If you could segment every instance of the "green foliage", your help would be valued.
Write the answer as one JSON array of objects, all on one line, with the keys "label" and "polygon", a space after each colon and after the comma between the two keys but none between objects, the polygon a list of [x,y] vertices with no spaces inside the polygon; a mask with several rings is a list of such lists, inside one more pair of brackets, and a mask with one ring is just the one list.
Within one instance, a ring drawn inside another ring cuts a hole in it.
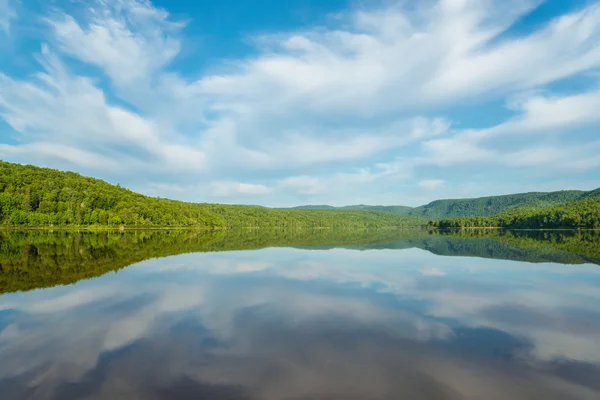
[{"label": "green foliage", "polygon": [[[466,226],[481,227],[498,226],[516,228],[597,227],[597,202],[600,197],[600,189],[588,192],[578,191],[565,191],[546,193],[529,193],[471,199],[439,200],[421,207],[357,205],[337,208],[329,206],[305,206],[294,209],[273,209],[251,206],[191,203],[150,197],[95,179],[70,172],[8,163],[0,161],[0,226],[64,227],[83,226],[113,228],[122,226],[136,228],[177,227],[190,227],[206,229],[221,229],[247,227],[308,228],[369,228],[418,226],[426,224],[422,216],[431,219],[458,217],[464,218],[429,223],[438,227],[457,227]],[[580,205],[561,206],[573,200],[580,200]]]},{"label": "green foliage", "polygon": [[584,195],[581,196],[582,199],[596,197],[600,197],[600,188],[587,192],[585,192]]},{"label": "green foliage", "polygon": [[600,188],[590,192],[578,191],[536,192],[467,199],[449,199],[437,200],[425,205],[417,207],[397,206],[380,206],[358,205],[342,207],[335,207],[323,205],[313,205],[296,207],[296,209],[363,210],[388,212],[400,215],[422,217],[430,219],[440,219],[481,216],[492,216],[518,207],[541,208],[568,203],[573,201],[600,196]]},{"label": "green foliage", "polygon": [[600,197],[588,197],[581,200],[544,208],[518,208],[490,217],[475,217],[447,219],[429,222],[429,226],[440,228],[458,228],[467,227],[488,228],[499,227],[515,229],[558,229],[565,228],[570,229],[577,228],[600,229]]},{"label": "green foliage", "polygon": [[364,228],[414,226],[424,225],[425,220],[379,212],[326,210],[288,210],[249,206],[192,203],[149,197],[131,191],[116,185],[70,172],[63,172],[46,168],[0,162],[0,226],[56,226],[134,227],[141,228],[164,227],[193,227],[207,229],[219,229],[237,227],[305,227],[309,228],[326,227],[345,227]]},{"label": "green foliage", "polygon": [[409,215],[413,209],[412,207],[404,206],[385,206],[377,205],[373,206],[369,205],[354,205],[338,207],[335,207],[327,205],[307,205],[303,206],[294,207],[293,209],[305,209],[328,210],[351,210],[374,211],[387,212],[396,214],[401,215]]},{"label": "green foliage", "polygon": [[339,208],[337,207],[336,207],[328,205],[301,205],[303,206],[298,206],[290,208],[281,208],[284,209],[295,209],[306,210],[310,209],[315,210],[334,210]]},{"label": "green foliage", "polygon": [[[490,216],[505,212],[512,209],[521,207],[536,208],[541,208],[550,206],[563,204],[581,199],[587,196],[593,196],[593,192],[575,191],[559,191],[547,193],[536,192],[498,196],[494,196],[470,199],[458,199],[438,200],[423,206],[418,207],[411,211],[408,215],[416,215],[432,219],[460,218],[461,217]],[[600,195],[599,191],[596,195]]]}]

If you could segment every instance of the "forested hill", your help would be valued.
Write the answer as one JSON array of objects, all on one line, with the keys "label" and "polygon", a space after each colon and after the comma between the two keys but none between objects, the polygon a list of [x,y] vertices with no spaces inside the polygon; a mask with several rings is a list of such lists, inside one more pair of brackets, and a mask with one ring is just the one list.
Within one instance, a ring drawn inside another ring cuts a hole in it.
[{"label": "forested hill", "polygon": [[600,188],[587,192],[584,193],[581,198],[583,199],[586,198],[596,197],[600,197]]},{"label": "forested hill", "polygon": [[401,215],[409,215],[414,208],[407,206],[393,206],[371,205],[355,205],[336,207],[328,205],[306,205],[302,206],[293,207],[292,209],[305,209],[328,210],[353,210],[372,211],[376,211],[387,212],[396,214]]},{"label": "forested hill", "polygon": [[254,227],[392,227],[423,225],[426,221],[416,218],[381,212],[362,211],[314,210],[283,210],[252,206],[191,203],[150,197],[139,194],[116,185],[70,172],[64,172],[52,169],[4,162],[0,161],[0,226],[38,226],[157,227],[173,226],[207,228]]},{"label": "forested hill", "polygon": [[575,228],[600,229],[600,197],[588,197],[581,200],[543,208],[531,208],[523,207],[514,209],[489,217],[473,217],[455,218],[431,221],[430,226],[443,228],[486,227],[499,227],[517,229],[546,229]]},{"label": "forested hill", "polygon": [[600,196],[600,190],[588,192],[573,190],[568,191],[546,192],[535,192],[486,197],[467,199],[451,199],[434,201],[426,205],[414,208],[408,215],[416,215],[432,219],[436,219],[477,216],[492,216],[518,207],[540,208],[568,203],[589,197]]},{"label": "forested hill", "polygon": [[[597,227],[597,215],[600,204],[600,188],[593,191],[565,191],[545,193],[528,193],[470,199],[439,200],[420,207],[357,205],[337,208],[329,206],[306,206],[295,209],[273,209],[255,206],[227,205],[185,202],[149,197],[109,183],[70,172],[4,162],[0,161],[0,226],[96,226],[163,227],[171,226],[211,228],[250,227],[387,227],[424,225],[429,220],[445,219],[438,226],[502,226],[515,228],[552,227]],[[446,220],[460,216],[460,220]]]},{"label": "forested hill", "polygon": [[581,191],[575,190],[551,192],[534,192],[476,198],[460,199],[449,199],[437,200],[425,205],[417,207],[399,206],[377,206],[361,205],[341,207],[336,207],[321,205],[297,207],[308,209],[346,209],[380,211],[388,212],[402,215],[422,217],[429,219],[438,219],[485,216],[491,216],[521,207],[534,208],[542,208],[550,206],[565,204],[574,201],[600,196],[600,188],[592,191]]},{"label": "forested hill", "polygon": [[286,209],[305,210],[332,210],[339,209],[339,207],[336,207],[328,205],[304,205],[295,207],[287,208],[280,208],[282,209]]}]

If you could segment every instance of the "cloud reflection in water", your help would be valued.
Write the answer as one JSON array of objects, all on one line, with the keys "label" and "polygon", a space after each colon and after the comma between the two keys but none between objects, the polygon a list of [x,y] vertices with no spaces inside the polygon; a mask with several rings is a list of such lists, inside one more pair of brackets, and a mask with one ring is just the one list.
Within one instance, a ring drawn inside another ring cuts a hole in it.
[{"label": "cloud reflection in water", "polygon": [[146,261],[120,272],[68,286],[0,296],[0,390],[11,398],[65,399],[70,398],[119,398],[302,399],[532,399],[597,399],[600,394],[600,351],[595,343],[600,333],[600,269],[591,265],[535,264],[461,257],[440,257],[417,249],[358,251],[339,249],[316,251],[293,249],[270,249],[255,251],[191,254]]}]

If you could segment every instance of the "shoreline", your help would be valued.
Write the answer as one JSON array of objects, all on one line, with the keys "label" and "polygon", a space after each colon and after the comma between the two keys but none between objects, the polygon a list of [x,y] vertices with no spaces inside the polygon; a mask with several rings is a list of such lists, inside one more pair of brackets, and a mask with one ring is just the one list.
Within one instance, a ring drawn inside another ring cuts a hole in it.
[{"label": "shoreline", "polygon": [[373,227],[339,227],[333,226],[313,227],[301,226],[279,227],[255,227],[251,226],[243,227],[197,227],[175,226],[145,227],[109,227],[85,226],[0,226],[0,231],[72,231],[117,231],[121,232],[126,231],[163,231],[174,230],[197,231],[207,232],[220,231],[243,230],[250,230],[254,231],[259,230],[394,230],[413,229],[426,230],[424,225],[422,226],[395,226]]}]

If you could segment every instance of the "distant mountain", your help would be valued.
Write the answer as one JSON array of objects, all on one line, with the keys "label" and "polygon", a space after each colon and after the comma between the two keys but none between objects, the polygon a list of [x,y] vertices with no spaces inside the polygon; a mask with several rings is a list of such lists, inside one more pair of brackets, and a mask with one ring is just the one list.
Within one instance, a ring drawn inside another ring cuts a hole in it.
[{"label": "distant mountain", "polygon": [[437,200],[423,206],[417,207],[410,212],[409,215],[420,216],[432,219],[457,218],[461,217],[492,216],[518,207],[539,208],[563,204],[589,197],[600,196],[600,190],[588,192],[573,190],[568,191],[546,192],[534,192],[467,199],[457,199]]},{"label": "distant mountain", "polygon": [[433,219],[458,218],[462,217],[491,216],[519,207],[540,208],[564,204],[582,199],[600,196],[600,188],[592,191],[585,191],[573,190],[550,192],[533,192],[476,198],[436,200],[428,204],[417,207],[399,206],[387,206],[355,205],[340,207],[334,207],[327,205],[312,205],[296,207],[305,209],[350,210],[381,211],[402,215],[423,217]]},{"label": "distant mountain", "polygon": [[586,192],[584,192],[584,195],[582,195],[581,199],[595,197],[600,197],[600,188],[590,191]]},{"label": "distant mountain", "polygon": [[376,211],[387,212],[396,214],[401,215],[409,215],[410,211],[413,210],[413,207],[405,206],[396,206],[368,205],[364,205],[355,205],[336,207],[328,205],[307,205],[292,207],[292,209],[307,209],[330,210],[347,210]]},{"label": "distant mountain", "polygon": [[339,207],[340,209],[347,210],[354,210],[375,211],[390,212],[395,214],[404,215],[409,215],[413,208],[413,207],[397,205],[399,206],[385,206],[377,205],[373,206],[367,205],[354,205],[350,206]]},{"label": "distant mountain", "polygon": [[314,210],[332,210],[336,209],[336,207],[328,205],[302,205],[304,206],[291,207],[291,209],[295,209]]}]

